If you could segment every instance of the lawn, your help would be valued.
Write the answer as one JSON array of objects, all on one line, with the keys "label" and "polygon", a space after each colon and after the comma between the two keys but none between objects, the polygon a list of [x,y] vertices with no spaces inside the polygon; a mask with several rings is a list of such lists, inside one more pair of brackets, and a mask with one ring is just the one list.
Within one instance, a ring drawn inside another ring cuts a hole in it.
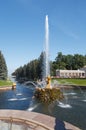
[{"label": "lawn", "polygon": [[12,84],[12,81],[8,80],[0,80],[0,87],[4,86],[2,87],[7,86],[12,86],[13,82]]},{"label": "lawn", "polygon": [[53,83],[53,80],[57,80],[58,84],[69,85],[73,85],[82,86],[86,86],[86,79],[53,79],[52,81]]}]

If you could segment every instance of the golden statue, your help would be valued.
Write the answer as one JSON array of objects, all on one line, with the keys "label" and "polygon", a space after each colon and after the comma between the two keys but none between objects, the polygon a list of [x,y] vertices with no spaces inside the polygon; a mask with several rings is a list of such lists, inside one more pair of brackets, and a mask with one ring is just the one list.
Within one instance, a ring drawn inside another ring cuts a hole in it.
[{"label": "golden statue", "polygon": [[51,77],[49,76],[47,77],[46,78],[46,84],[47,82],[46,88],[51,88]]}]

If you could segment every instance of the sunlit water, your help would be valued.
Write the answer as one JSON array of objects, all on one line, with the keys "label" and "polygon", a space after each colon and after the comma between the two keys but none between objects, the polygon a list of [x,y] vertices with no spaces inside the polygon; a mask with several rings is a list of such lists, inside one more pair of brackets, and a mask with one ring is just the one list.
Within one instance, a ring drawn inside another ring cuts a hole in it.
[{"label": "sunlit water", "polygon": [[66,89],[64,95],[65,96],[64,100],[60,102],[58,101],[56,101],[48,106],[46,103],[46,105],[42,104],[34,99],[33,97],[35,88],[29,85],[30,86],[26,86],[18,84],[16,90],[13,91],[11,90],[0,92],[0,109],[10,109],[32,111],[42,113],[56,117],[57,119],[66,121],[73,124],[74,125],[79,126],[77,127],[84,129],[82,130],[86,130],[86,90],[85,90],[82,92],[81,93],[79,89],[73,90]]}]

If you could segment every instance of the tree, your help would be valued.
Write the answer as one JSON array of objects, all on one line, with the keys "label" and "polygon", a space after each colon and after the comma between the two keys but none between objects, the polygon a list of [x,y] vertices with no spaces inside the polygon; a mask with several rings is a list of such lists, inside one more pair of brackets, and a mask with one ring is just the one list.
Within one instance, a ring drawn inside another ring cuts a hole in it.
[{"label": "tree", "polygon": [[71,70],[73,69],[73,56],[69,54],[65,57],[66,69]]},{"label": "tree", "polygon": [[73,68],[74,69],[78,69],[82,68],[85,64],[85,56],[79,54],[75,54],[73,58],[73,66],[72,64]]},{"label": "tree", "polygon": [[15,72],[12,73],[12,75],[16,76],[16,80],[18,80],[18,81],[22,79],[26,79],[25,78],[29,80],[33,80],[42,79],[43,69],[43,52],[42,52],[39,58],[31,61],[27,64],[22,67],[17,68],[15,71]]},{"label": "tree", "polygon": [[54,76],[56,75],[56,69],[58,69],[58,66],[55,61],[51,63],[51,75]]},{"label": "tree", "polygon": [[6,80],[7,78],[8,70],[7,72],[7,67],[4,56],[3,55],[1,51],[0,52],[0,80]]},{"label": "tree", "polygon": [[62,52],[58,52],[58,54],[55,60],[57,65],[57,68],[60,69],[65,69],[66,66],[65,61],[65,55],[62,54]]},{"label": "tree", "polygon": [[39,63],[38,64],[38,71],[39,79],[40,79],[44,78],[45,72],[44,66],[45,68],[44,62],[45,58],[44,60],[44,53],[43,51],[40,55],[40,57],[38,59]]}]

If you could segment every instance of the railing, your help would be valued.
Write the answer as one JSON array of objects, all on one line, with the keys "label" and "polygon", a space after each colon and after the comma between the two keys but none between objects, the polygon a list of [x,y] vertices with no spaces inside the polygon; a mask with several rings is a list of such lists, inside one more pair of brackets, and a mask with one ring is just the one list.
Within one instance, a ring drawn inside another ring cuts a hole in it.
[{"label": "railing", "polygon": [[42,130],[40,129],[47,130],[52,130],[52,129],[38,122],[31,120],[22,119],[18,118],[8,117],[0,117],[0,130],[36,130],[34,129],[38,130],[36,129],[40,130],[38,129]]}]

